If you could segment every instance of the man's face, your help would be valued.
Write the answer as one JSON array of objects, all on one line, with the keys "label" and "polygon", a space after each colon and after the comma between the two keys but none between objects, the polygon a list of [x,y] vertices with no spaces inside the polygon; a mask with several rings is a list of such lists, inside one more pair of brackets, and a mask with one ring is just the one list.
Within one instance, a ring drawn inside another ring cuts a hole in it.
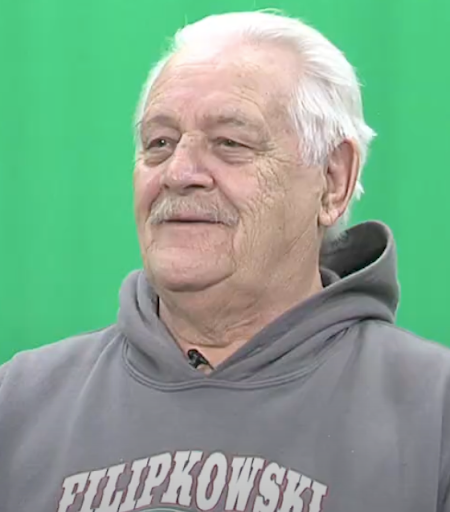
[{"label": "man's face", "polygon": [[318,215],[324,183],[323,175],[319,170],[302,166],[299,139],[287,110],[296,77],[289,71],[298,66],[295,56],[284,49],[266,45],[254,46],[241,46],[207,54],[200,53],[180,54],[171,60],[156,82],[149,96],[141,125],[142,149],[137,160],[134,177],[136,219],[141,250],[147,275],[159,289],[197,291],[228,281],[250,293],[270,280],[291,272],[296,273],[303,251],[318,242]]}]

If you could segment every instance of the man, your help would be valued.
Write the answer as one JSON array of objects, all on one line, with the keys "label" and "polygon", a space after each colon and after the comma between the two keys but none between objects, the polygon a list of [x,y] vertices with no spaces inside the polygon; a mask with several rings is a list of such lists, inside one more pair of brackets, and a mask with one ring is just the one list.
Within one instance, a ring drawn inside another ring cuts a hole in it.
[{"label": "man", "polygon": [[351,200],[360,189],[361,170],[373,132],[364,122],[357,79],[345,57],[321,35],[298,21],[268,13],[241,13],[209,17],[180,31],[173,49],[150,74],[138,112],[137,159],[134,179],[136,217],[144,270],[132,273],[122,285],[117,325],[19,355],[1,369],[0,406],[0,491],[2,512],[254,511],[259,512],[450,512],[449,392],[450,360],[447,350],[393,326],[398,297],[394,243],[389,229],[381,223],[368,222],[343,232]]}]

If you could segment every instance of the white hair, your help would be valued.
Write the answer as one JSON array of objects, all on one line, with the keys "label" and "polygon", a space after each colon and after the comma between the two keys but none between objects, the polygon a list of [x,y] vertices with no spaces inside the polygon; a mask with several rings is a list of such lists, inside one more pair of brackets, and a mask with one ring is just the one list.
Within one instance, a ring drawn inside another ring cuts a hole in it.
[{"label": "white hair", "polygon": [[[344,139],[351,139],[357,144],[360,157],[360,165],[356,187],[352,198],[359,199],[363,191],[361,180],[361,172],[366,160],[369,146],[376,133],[366,124],[364,119],[360,87],[355,71],[342,52],[315,29],[299,20],[272,12],[259,11],[230,13],[209,16],[184,27],[176,33],[169,51],[152,69],[142,92],[136,115],[137,127],[140,124],[151,88],[169,59],[175,54],[186,47],[202,45],[208,49],[218,41],[242,39],[258,42],[279,42],[289,45],[301,58],[302,71],[291,109],[294,123],[298,130],[304,164],[309,165],[324,165],[332,150],[338,146]],[[327,230],[326,240],[336,240],[349,222],[349,207],[336,224]],[[139,151],[141,143],[139,133],[136,133],[136,142]]]}]

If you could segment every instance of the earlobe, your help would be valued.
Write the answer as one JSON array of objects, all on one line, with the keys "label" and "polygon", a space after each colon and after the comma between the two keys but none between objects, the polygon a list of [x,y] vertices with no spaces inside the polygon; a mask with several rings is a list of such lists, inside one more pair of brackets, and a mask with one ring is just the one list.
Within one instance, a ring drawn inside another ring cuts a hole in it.
[{"label": "earlobe", "polygon": [[355,141],[348,139],[339,144],[330,154],[325,172],[325,180],[326,184],[324,193],[322,199],[322,206],[319,215],[319,223],[324,227],[330,227],[341,217],[346,210],[354,193],[358,177],[360,162],[360,156],[358,147]]}]

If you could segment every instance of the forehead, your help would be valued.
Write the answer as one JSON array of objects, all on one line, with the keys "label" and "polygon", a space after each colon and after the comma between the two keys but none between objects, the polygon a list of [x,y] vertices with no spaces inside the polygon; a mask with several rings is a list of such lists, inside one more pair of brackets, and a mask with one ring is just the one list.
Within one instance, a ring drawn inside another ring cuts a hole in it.
[{"label": "forehead", "polygon": [[210,116],[212,111],[216,117],[228,117],[235,116],[237,119],[250,116],[272,119],[279,113],[283,113],[287,110],[293,89],[293,73],[288,70],[295,69],[292,53],[277,47],[242,45],[233,45],[213,51],[204,52],[200,49],[190,49],[179,53],[171,59],[155,82],[147,100],[144,116],[155,115],[155,111],[163,113],[169,111],[188,114],[202,114]]}]

